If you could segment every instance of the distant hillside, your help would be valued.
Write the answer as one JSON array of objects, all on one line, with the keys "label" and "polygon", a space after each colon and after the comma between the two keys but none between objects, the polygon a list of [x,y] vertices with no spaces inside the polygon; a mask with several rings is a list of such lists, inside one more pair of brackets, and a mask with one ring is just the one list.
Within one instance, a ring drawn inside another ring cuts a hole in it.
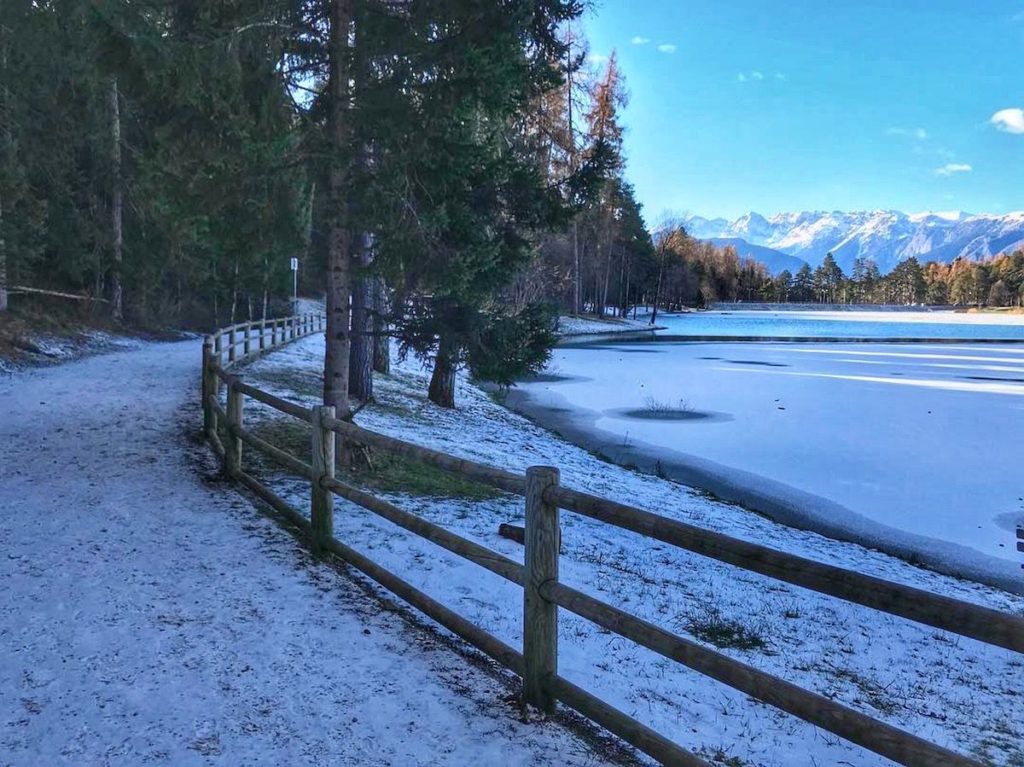
[{"label": "distant hillside", "polygon": [[[856,258],[873,259],[884,274],[904,260],[913,256],[923,263],[932,260],[948,263],[959,257],[980,259],[1024,248],[1024,211],[1003,215],[971,215],[960,212],[908,214],[897,211],[838,212],[789,212],[768,217],[752,212],[733,221],[692,216],[684,220],[684,225],[692,237],[723,243],[731,240],[744,243],[750,254],[776,272],[777,253],[805,261],[813,267],[819,265],[827,253],[832,252],[842,269],[849,275]],[[755,247],[767,249],[757,256],[753,255]]]},{"label": "distant hillside", "polygon": [[741,257],[752,259],[765,265],[773,276],[787,270],[794,274],[807,263],[802,259],[765,246],[754,245],[740,238],[718,237],[710,238],[711,242],[720,247],[733,246]]}]

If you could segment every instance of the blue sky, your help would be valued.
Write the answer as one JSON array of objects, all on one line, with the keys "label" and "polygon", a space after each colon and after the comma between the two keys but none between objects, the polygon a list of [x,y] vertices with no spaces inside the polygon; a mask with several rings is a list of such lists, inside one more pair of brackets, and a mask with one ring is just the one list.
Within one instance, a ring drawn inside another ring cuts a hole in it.
[{"label": "blue sky", "polygon": [[1003,213],[1024,208],[1024,0],[791,0],[785,4],[761,0],[600,0],[585,24],[595,62],[616,49],[632,99],[625,113],[628,172],[651,223],[667,212],[732,217],[753,209],[765,214],[793,210],[899,209],[904,211],[951,210]]}]

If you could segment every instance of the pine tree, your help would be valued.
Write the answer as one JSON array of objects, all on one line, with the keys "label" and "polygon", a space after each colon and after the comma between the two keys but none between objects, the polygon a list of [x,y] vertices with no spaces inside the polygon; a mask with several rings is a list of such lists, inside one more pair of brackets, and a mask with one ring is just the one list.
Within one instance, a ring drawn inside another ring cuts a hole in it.
[{"label": "pine tree", "polygon": [[394,75],[408,77],[414,97],[388,105],[388,116],[398,130],[383,128],[376,144],[372,206],[381,218],[376,227],[378,267],[396,291],[395,316],[402,349],[435,360],[429,397],[440,406],[453,407],[455,371],[480,349],[491,328],[504,323],[508,313],[500,307],[501,290],[532,257],[534,233],[557,221],[567,221],[565,201],[559,188],[550,185],[538,165],[537,135],[529,120],[530,106],[542,94],[560,85],[566,52],[555,31],[558,23],[579,13],[576,3],[555,0],[481,7],[478,3],[430,1],[409,4],[404,43],[406,70]]}]

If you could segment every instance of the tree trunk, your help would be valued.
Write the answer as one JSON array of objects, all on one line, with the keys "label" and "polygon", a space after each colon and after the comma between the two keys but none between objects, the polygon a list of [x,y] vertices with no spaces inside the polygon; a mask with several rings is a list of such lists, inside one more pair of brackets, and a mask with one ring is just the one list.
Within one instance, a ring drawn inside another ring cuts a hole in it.
[{"label": "tree trunk", "polygon": [[387,320],[389,312],[387,289],[382,276],[374,280],[373,339],[374,343],[373,368],[375,372],[386,375],[390,373],[390,339]]},{"label": "tree trunk", "polygon": [[3,214],[3,200],[2,189],[0,189],[0,312],[4,312],[8,310],[8,300],[6,260],[6,245]]},{"label": "tree trunk", "polygon": [[236,320],[238,296],[239,268],[239,257],[236,255],[233,272],[232,293],[231,305],[229,315],[229,323],[233,325]]},{"label": "tree trunk", "polygon": [[[574,39],[571,22],[568,27],[567,46],[568,71],[567,86],[568,97],[567,102],[569,142],[570,142],[569,159],[570,173],[574,173],[576,169],[576,138],[574,124],[574,105],[573,101],[574,73],[572,68],[573,46]],[[578,222],[575,216],[572,225],[573,261],[573,290],[572,311],[573,315],[579,315],[582,309],[581,300],[582,285],[578,230]]]},{"label": "tree trunk", "polygon": [[123,251],[123,194],[121,132],[119,95],[117,80],[111,78],[109,94],[109,104],[111,131],[111,175],[112,182],[111,195],[112,289],[111,305],[114,318],[119,321],[123,319],[123,292],[122,273]]},{"label": "tree trunk", "polygon": [[428,392],[429,400],[442,407],[455,409],[455,391],[456,369],[453,350],[449,341],[442,336],[436,358]]},{"label": "tree trunk", "polygon": [[372,237],[368,234],[362,234],[359,239],[358,252],[353,259],[353,264],[358,270],[355,277],[352,295],[352,336],[350,350],[349,393],[351,398],[365,402],[373,398],[373,346],[371,316],[373,278],[367,275],[366,271],[372,261]]},{"label": "tree trunk", "polygon": [[[10,133],[9,98],[7,82],[7,67],[8,63],[7,44],[7,32],[6,27],[0,26],[0,94],[0,143],[0,178],[4,177],[12,160],[10,154],[11,140]],[[4,188],[0,185],[0,312],[8,310],[7,249],[3,212]]]},{"label": "tree trunk", "polygon": [[660,258],[658,275],[653,302],[652,314],[650,321],[650,325],[656,325],[658,306],[660,298],[664,270],[665,256],[664,251],[663,251]]},{"label": "tree trunk", "polygon": [[581,264],[578,235],[578,224],[575,220],[573,223],[573,257],[574,269],[573,292],[573,314],[579,315],[582,309],[581,300]]},{"label": "tree trunk", "polygon": [[[366,403],[373,398],[373,352],[371,332],[372,279],[368,272],[373,259],[373,236],[367,231],[358,196],[350,202],[351,224],[361,232],[355,239],[352,259],[353,279],[351,324],[352,328],[349,367],[349,397]],[[366,85],[367,74],[365,57],[360,52],[366,1],[357,0],[354,7],[355,51],[351,66],[353,70],[352,80],[355,98],[359,98]],[[365,137],[360,141],[353,171],[353,178],[363,178],[370,167],[371,153],[370,147]]]},{"label": "tree trunk", "polygon": [[608,304],[608,285],[611,280],[611,246],[608,246],[608,260],[604,262],[604,284],[601,289],[601,317],[607,312]]},{"label": "tree trunk", "polygon": [[352,0],[333,0],[331,7],[328,98],[327,103],[327,137],[330,159],[328,199],[327,243],[327,326],[324,374],[324,405],[335,407],[336,418],[348,418],[351,413],[348,394],[349,372],[351,271],[350,254],[351,237],[347,222],[348,210],[346,196],[347,176],[348,125],[349,73],[347,63]]}]

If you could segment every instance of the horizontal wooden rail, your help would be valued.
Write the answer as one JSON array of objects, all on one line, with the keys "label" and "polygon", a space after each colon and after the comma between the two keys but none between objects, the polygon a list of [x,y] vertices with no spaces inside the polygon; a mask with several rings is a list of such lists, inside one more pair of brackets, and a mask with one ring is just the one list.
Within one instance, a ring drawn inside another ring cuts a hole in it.
[{"label": "horizontal wooden rail", "polygon": [[[312,423],[312,410],[287,401],[237,380],[234,385],[241,393],[274,409],[308,423]],[[231,378],[230,373],[222,377],[226,380]]]},{"label": "horizontal wooden rail", "polygon": [[742,692],[902,764],[938,767],[969,767],[978,763],[828,699],[671,633],[562,583],[550,581],[541,586],[541,592],[547,599],[600,626]]},{"label": "horizontal wooden rail", "polygon": [[336,419],[327,419],[326,425],[340,436],[356,443],[389,451],[395,454],[415,459],[469,479],[518,495],[525,494],[526,481],[523,476],[470,460],[453,456],[398,439],[361,428],[350,422]]},{"label": "horizontal wooden rail", "polygon": [[394,505],[335,479],[326,481],[324,485],[334,493],[431,542],[511,582],[521,586],[523,582],[523,567],[516,562],[488,548],[449,531],[420,517],[405,511]]},{"label": "horizontal wooden rail", "polygon": [[548,678],[548,683],[554,695],[565,704],[661,763],[673,767],[711,767],[710,763],[682,748],[660,734],[560,676]]},{"label": "horizontal wooden rail", "polygon": [[523,661],[522,654],[427,595],[407,582],[389,572],[358,552],[335,539],[328,541],[328,550],[416,608],[502,665],[518,674],[522,675]]},{"label": "horizontal wooden rail", "polygon": [[772,578],[1004,648],[1024,653],[1024,618],[801,557],[667,518],[630,506],[562,487],[548,490],[547,497],[564,509]]},{"label": "horizontal wooden rail", "polygon": [[277,512],[286,518],[289,523],[295,527],[304,531],[308,531],[310,522],[278,495],[261,484],[252,476],[243,472],[238,472],[234,477],[257,496]]},{"label": "horizontal wooden rail", "polygon": [[104,303],[109,303],[108,299],[99,298],[85,295],[35,288],[24,286],[12,286],[6,291],[10,294],[31,294],[62,298],[74,300]]},{"label": "horizontal wooden rail", "polygon": [[312,466],[298,459],[289,453],[277,447],[245,430],[231,424],[227,427],[230,434],[236,436],[244,442],[267,455],[280,464],[299,476],[309,479],[313,476]]}]

